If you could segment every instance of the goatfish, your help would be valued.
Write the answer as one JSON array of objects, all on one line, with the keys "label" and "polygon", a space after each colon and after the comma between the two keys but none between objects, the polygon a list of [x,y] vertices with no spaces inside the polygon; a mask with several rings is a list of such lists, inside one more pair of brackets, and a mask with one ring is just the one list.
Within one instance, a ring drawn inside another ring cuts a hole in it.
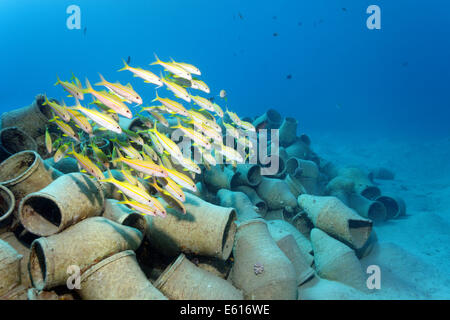
[{"label": "goatfish", "polygon": [[223,124],[226,129],[226,133],[235,138],[235,139],[239,139],[239,133],[238,129],[233,126],[229,124],[224,122]]},{"label": "goatfish", "polygon": [[174,93],[175,96],[184,100],[187,102],[191,102],[191,98],[186,89],[177,84],[167,80],[163,78],[161,78],[161,80],[167,87],[170,91]]},{"label": "goatfish", "polygon": [[196,192],[197,188],[194,182],[191,178],[184,174],[179,172],[176,170],[165,167],[165,169],[168,173],[168,177],[183,188],[185,188],[194,192]]},{"label": "goatfish", "polygon": [[115,162],[119,161],[138,171],[150,176],[163,177],[167,177],[168,175],[167,170],[162,167],[150,161],[141,160],[135,159],[129,159],[122,157],[115,159],[112,161]]},{"label": "goatfish", "polygon": [[140,110],[142,111],[146,111],[153,117],[161,123],[166,127],[170,126],[167,120],[167,119],[156,111],[156,107],[145,107]]},{"label": "goatfish", "polygon": [[201,71],[196,67],[190,64],[182,62],[177,62],[172,59],[170,60],[173,62],[171,63],[179,66],[191,74],[200,75],[201,75]]},{"label": "goatfish", "polygon": [[97,160],[103,164],[106,168],[109,168],[109,160],[107,155],[93,142],[92,141],[90,145],[92,149]]},{"label": "goatfish", "polygon": [[43,105],[48,105],[54,112],[57,116],[63,120],[63,121],[68,122],[70,121],[70,116],[66,109],[64,107],[57,103],[52,101],[49,101],[46,95],[44,96],[45,100],[42,104]]},{"label": "goatfish", "polygon": [[142,215],[146,215],[155,216],[157,215],[156,210],[156,208],[149,206],[136,201],[130,200],[124,195],[125,200],[118,202],[118,203],[127,205],[129,206],[133,209],[138,212]]},{"label": "goatfish", "polygon": [[223,118],[224,114],[222,109],[218,104],[214,103],[212,103],[214,110],[218,117]]},{"label": "goatfish", "polygon": [[86,156],[75,151],[73,143],[72,144],[71,152],[70,150],[67,154],[71,154],[77,161],[81,168],[82,167],[87,172],[93,176],[98,179],[103,179],[105,178],[103,172]]},{"label": "goatfish", "polygon": [[92,127],[87,118],[80,112],[76,110],[70,109],[72,108],[68,108],[66,109],[72,119],[76,124],[76,125],[89,135],[90,137],[94,137]]},{"label": "goatfish", "polygon": [[50,153],[51,155],[53,148],[52,141],[50,133],[48,132],[48,128],[46,128],[45,135],[45,143],[46,149],[49,155]]},{"label": "goatfish", "polygon": [[185,201],[185,195],[177,183],[168,177],[167,178],[163,178],[165,183],[163,183],[163,189],[173,196],[177,199],[183,202]]},{"label": "goatfish", "polygon": [[131,85],[132,84],[123,85],[117,82],[115,83],[108,82],[101,74],[99,74],[101,81],[95,84],[95,85],[100,86],[104,86],[121,98],[124,99],[129,102],[133,102],[137,104],[137,105],[141,105],[143,102],[141,97],[134,90]]},{"label": "goatfish", "polygon": [[203,158],[203,160],[207,163],[212,166],[215,166],[217,163],[214,157],[210,152],[202,148],[197,148],[201,154]]},{"label": "goatfish", "polygon": [[65,157],[70,148],[69,145],[69,143],[64,143],[66,144],[61,145],[56,151],[54,155],[53,159],[55,163],[59,162],[61,159]]},{"label": "goatfish", "polygon": [[238,126],[240,127],[241,125],[241,121],[239,117],[238,117],[236,113],[229,111],[227,107],[226,112],[234,123]]},{"label": "goatfish", "polygon": [[155,53],[155,57],[156,61],[151,63],[150,65],[160,65],[166,70],[180,77],[188,80],[192,80],[192,76],[190,73],[180,66],[174,63],[161,61]]},{"label": "goatfish", "polygon": [[69,92],[71,96],[80,100],[83,100],[84,98],[83,89],[72,83],[67,81],[61,81],[57,75],[57,81],[55,84],[55,86],[59,84],[60,85],[68,92]]},{"label": "goatfish", "polygon": [[83,90],[81,82],[74,74],[72,71],[72,75],[70,79],[77,87],[78,88],[82,91]]},{"label": "goatfish", "polygon": [[160,196],[168,205],[170,207],[183,214],[186,214],[186,209],[182,202],[180,201],[172,195],[157,185],[157,183],[155,183],[151,185],[156,189]]},{"label": "goatfish", "polygon": [[200,123],[192,121],[189,121],[186,123],[193,124],[195,128],[201,132],[206,136],[210,138],[215,142],[218,144],[222,144],[222,137],[220,133],[215,130],[215,129],[210,127],[207,123]]},{"label": "goatfish", "polygon": [[175,113],[178,114],[185,116],[188,116],[188,112],[184,107],[183,105],[179,103],[168,98],[163,98],[159,97],[158,93],[156,91],[156,97],[152,102],[158,101],[163,104],[166,108]]},{"label": "goatfish", "polygon": [[71,126],[61,121],[57,120],[56,116],[52,119],[48,121],[50,122],[54,122],[63,133],[64,134],[70,137],[75,140],[75,141],[80,142],[79,138],[78,138],[73,129]]},{"label": "goatfish", "polygon": [[245,130],[252,132],[256,132],[256,130],[252,123],[245,121],[240,120],[240,127]]},{"label": "goatfish", "polygon": [[209,94],[210,93],[210,89],[206,84],[206,83],[200,80],[196,79],[192,79],[191,82],[191,87],[192,89],[196,89],[204,92]]},{"label": "goatfish", "polygon": [[155,134],[159,142],[166,151],[175,158],[178,159],[183,158],[182,153],[180,149],[176,143],[166,136],[157,131],[157,130],[156,122],[154,126],[151,130],[150,128],[149,131]]},{"label": "goatfish", "polygon": [[239,162],[237,163],[242,163],[245,161],[244,160],[240,153],[234,149],[222,144],[223,145],[218,146],[218,148],[215,148],[215,152],[216,151],[224,156],[229,160]]},{"label": "goatfish", "polygon": [[102,103],[119,114],[125,117],[130,119],[132,118],[132,114],[129,108],[117,97],[105,91],[97,91],[93,89],[88,79],[86,77],[86,87],[85,92],[93,95]]},{"label": "goatfish", "polygon": [[122,130],[130,140],[142,146],[144,145],[144,141],[142,137],[137,133],[134,131],[122,128]]},{"label": "goatfish", "polygon": [[123,143],[121,142],[116,138],[114,139],[110,139],[110,141],[116,142],[115,146],[118,146],[120,150],[121,150],[129,157],[133,159],[143,160],[142,156],[139,152],[139,151],[134,148],[134,147],[127,143]]},{"label": "goatfish", "polygon": [[176,126],[170,127],[173,129],[180,129],[186,136],[192,140],[198,145],[203,147],[208,150],[211,149],[211,144],[209,140],[199,132],[196,131],[191,128],[189,128],[182,126],[179,119],[177,119],[178,122]]},{"label": "goatfish", "polygon": [[157,161],[158,157],[157,153],[153,149],[153,148],[146,144],[143,145],[143,150],[144,154],[145,154],[150,157],[153,161]]},{"label": "goatfish", "polygon": [[103,128],[119,134],[121,134],[122,130],[118,123],[111,117],[110,116],[96,110],[90,109],[83,107],[79,104],[72,108],[75,109],[79,111]]},{"label": "goatfish", "polygon": [[142,69],[143,68],[135,68],[130,66],[123,60],[124,65],[125,66],[117,71],[122,71],[127,70],[131,72],[132,72],[134,77],[138,77],[144,80],[145,83],[151,83],[156,85],[159,87],[163,86],[163,83],[162,83],[160,78],[156,75],[150,71]]},{"label": "goatfish", "polygon": [[181,165],[188,170],[198,174],[201,174],[201,170],[199,166],[190,158],[186,158],[182,157],[184,158],[177,158],[177,161],[180,162]]},{"label": "goatfish", "polygon": [[103,182],[114,184],[113,185],[117,188],[124,194],[130,198],[142,204],[152,206],[152,208],[154,203],[153,199],[147,191],[139,187],[133,185],[127,182],[122,182],[114,178],[109,171],[109,177],[98,181]]},{"label": "goatfish", "polygon": [[214,106],[213,105],[210,100],[200,96],[194,96],[190,95],[190,98],[198,105],[202,108],[207,110],[210,111],[215,112]]}]

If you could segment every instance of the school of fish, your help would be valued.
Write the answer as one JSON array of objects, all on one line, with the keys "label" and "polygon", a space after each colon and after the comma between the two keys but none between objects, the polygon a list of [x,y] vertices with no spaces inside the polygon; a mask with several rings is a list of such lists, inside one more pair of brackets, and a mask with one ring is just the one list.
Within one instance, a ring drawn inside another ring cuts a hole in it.
[{"label": "school of fish", "polygon": [[[53,117],[45,132],[45,144],[48,153],[53,155],[53,159],[56,163],[65,157],[73,157],[77,161],[81,171],[104,183],[110,183],[124,196],[121,202],[140,214],[165,217],[167,214],[166,207],[173,208],[179,212],[186,213],[184,205],[185,197],[184,190],[196,191],[195,176],[217,164],[220,156],[234,166],[245,161],[253,151],[251,140],[245,135],[256,131],[252,124],[241,120],[237,114],[226,108],[226,112],[213,100],[202,96],[198,93],[209,94],[210,90],[207,84],[198,78],[202,73],[198,68],[185,62],[161,61],[155,53],[155,60],[150,65],[164,68],[158,75],[149,70],[130,66],[123,60],[124,66],[119,71],[127,71],[155,88],[155,98],[150,102],[158,104],[144,106],[142,97],[135,91],[130,83],[124,85],[118,82],[110,82],[103,75],[99,74],[100,81],[92,86],[90,81],[86,78],[84,87],[79,79],[74,75],[67,81],[62,81],[58,76],[55,85],[60,85],[74,101],[73,106],[45,97],[44,105],[51,110]],[[195,161],[189,156],[184,155],[181,147],[168,135],[177,129],[191,144],[190,151],[198,151],[200,161]],[[120,117],[138,121],[137,130],[120,126]],[[138,105],[142,109],[133,115],[132,109]],[[92,102],[83,104],[87,100],[87,96],[91,96]],[[234,139],[232,147],[226,137]],[[218,96],[225,98],[224,89]],[[241,146],[239,152],[235,146]]]}]

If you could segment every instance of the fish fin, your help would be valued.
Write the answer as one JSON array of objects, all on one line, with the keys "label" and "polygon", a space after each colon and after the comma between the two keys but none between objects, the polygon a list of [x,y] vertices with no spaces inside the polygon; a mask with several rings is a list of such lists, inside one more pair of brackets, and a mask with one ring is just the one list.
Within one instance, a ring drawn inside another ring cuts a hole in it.
[{"label": "fish fin", "polygon": [[105,79],[102,75],[102,74],[99,73],[99,74],[101,81],[97,83],[96,83],[93,85],[100,86],[106,84],[107,81]]},{"label": "fish fin", "polygon": [[59,78],[57,74],[56,76],[57,78],[57,82],[54,84],[55,86],[61,83],[60,79]]},{"label": "fish fin", "polygon": [[86,90],[84,91],[88,92],[91,92],[93,89],[87,77],[86,78]]},{"label": "fish fin", "polygon": [[117,71],[123,71],[128,69],[129,67],[129,66],[123,58],[122,60],[124,65],[125,66]]},{"label": "fish fin", "polygon": [[149,64],[151,65],[155,65],[160,63],[161,61],[158,57],[156,53],[154,53],[154,54],[156,61]]}]

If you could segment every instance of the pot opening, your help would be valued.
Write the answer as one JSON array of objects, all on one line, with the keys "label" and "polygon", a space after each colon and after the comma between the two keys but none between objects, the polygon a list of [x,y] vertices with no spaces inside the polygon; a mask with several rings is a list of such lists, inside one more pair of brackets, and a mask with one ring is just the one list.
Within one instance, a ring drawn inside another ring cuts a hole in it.
[{"label": "pot opening", "polygon": [[5,183],[18,178],[24,174],[34,166],[37,160],[37,154],[32,151],[22,151],[24,152],[17,153],[11,156],[2,162],[0,166],[0,179],[5,185]]},{"label": "pot opening", "polygon": [[385,221],[387,217],[386,213],[386,209],[383,203],[382,203],[378,201],[374,201],[370,206],[368,210],[368,218],[375,222],[380,222]]},{"label": "pot opening", "polygon": [[381,191],[378,187],[374,186],[367,186],[361,191],[361,195],[367,198],[368,199],[373,200],[381,195]]},{"label": "pot opening", "polygon": [[54,201],[43,196],[32,196],[25,200],[22,206],[20,214],[21,215],[20,220],[29,231],[38,235],[45,236],[53,234],[57,232],[61,223],[61,213],[59,208]]},{"label": "pot opening", "polygon": [[7,128],[1,131],[0,138],[0,142],[4,149],[11,154],[14,154],[21,151],[28,150],[36,150],[36,144],[33,139],[26,134],[21,130],[17,128],[13,127],[11,128]]},{"label": "pot opening", "polygon": [[256,165],[254,166],[252,166],[248,171],[247,175],[247,179],[251,185],[255,186],[261,182],[261,176],[260,167]]},{"label": "pot opening", "polygon": [[132,213],[127,215],[127,217],[123,220],[122,224],[136,229],[140,231],[143,235],[145,235],[147,224],[146,219],[142,215],[134,213]]},{"label": "pot opening", "polygon": [[390,219],[394,218],[399,214],[400,208],[397,202],[393,198],[386,196],[382,196],[376,199],[378,201],[384,204],[386,211],[386,215],[388,219]]},{"label": "pot opening", "polygon": [[370,235],[372,228],[372,223],[371,221],[359,220],[355,220],[351,219],[348,221],[349,231],[350,235],[353,240],[353,243],[356,248],[361,248],[366,242]]},{"label": "pot opening", "polygon": [[281,116],[279,112],[273,109],[269,109],[267,112],[267,118],[269,121],[270,122],[274,124],[280,124],[282,120]]},{"label": "pot opening", "polygon": [[223,236],[222,241],[222,254],[221,259],[224,260],[228,259],[230,255],[233,248],[234,240],[237,228],[235,223],[234,222],[236,219],[236,211],[232,208],[230,213],[229,218],[225,227]]},{"label": "pot opening", "polygon": [[44,251],[41,245],[37,240],[32,245],[30,256],[29,264],[29,268],[31,279],[33,284],[37,289],[42,290],[45,286],[47,279],[47,274]]}]

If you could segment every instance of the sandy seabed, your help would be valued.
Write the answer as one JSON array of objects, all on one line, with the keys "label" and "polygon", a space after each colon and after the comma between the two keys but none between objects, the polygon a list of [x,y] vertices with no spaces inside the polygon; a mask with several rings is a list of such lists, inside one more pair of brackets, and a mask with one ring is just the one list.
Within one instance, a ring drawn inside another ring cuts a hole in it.
[{"label": "sandy seabed", "polygon": [[[355,135],[318,133],[310,135],[314,151],[321,156],[340,165],[358,166],[364,168],[387,167],[395,173],[395,180],[376,180],[384,194],[396,194],[405,200],[407,208],[407,215],[397,220],[390,220],[374,227],[379,242],[370,255],[361,260],[364,268],[370,265],[379,265],[381,272],[381,288],[368,296],[359,296],[364,299],[450,299],[450,138],[442,139],[378,138]],[[355,296],[348,298],[359,298]]]}]

